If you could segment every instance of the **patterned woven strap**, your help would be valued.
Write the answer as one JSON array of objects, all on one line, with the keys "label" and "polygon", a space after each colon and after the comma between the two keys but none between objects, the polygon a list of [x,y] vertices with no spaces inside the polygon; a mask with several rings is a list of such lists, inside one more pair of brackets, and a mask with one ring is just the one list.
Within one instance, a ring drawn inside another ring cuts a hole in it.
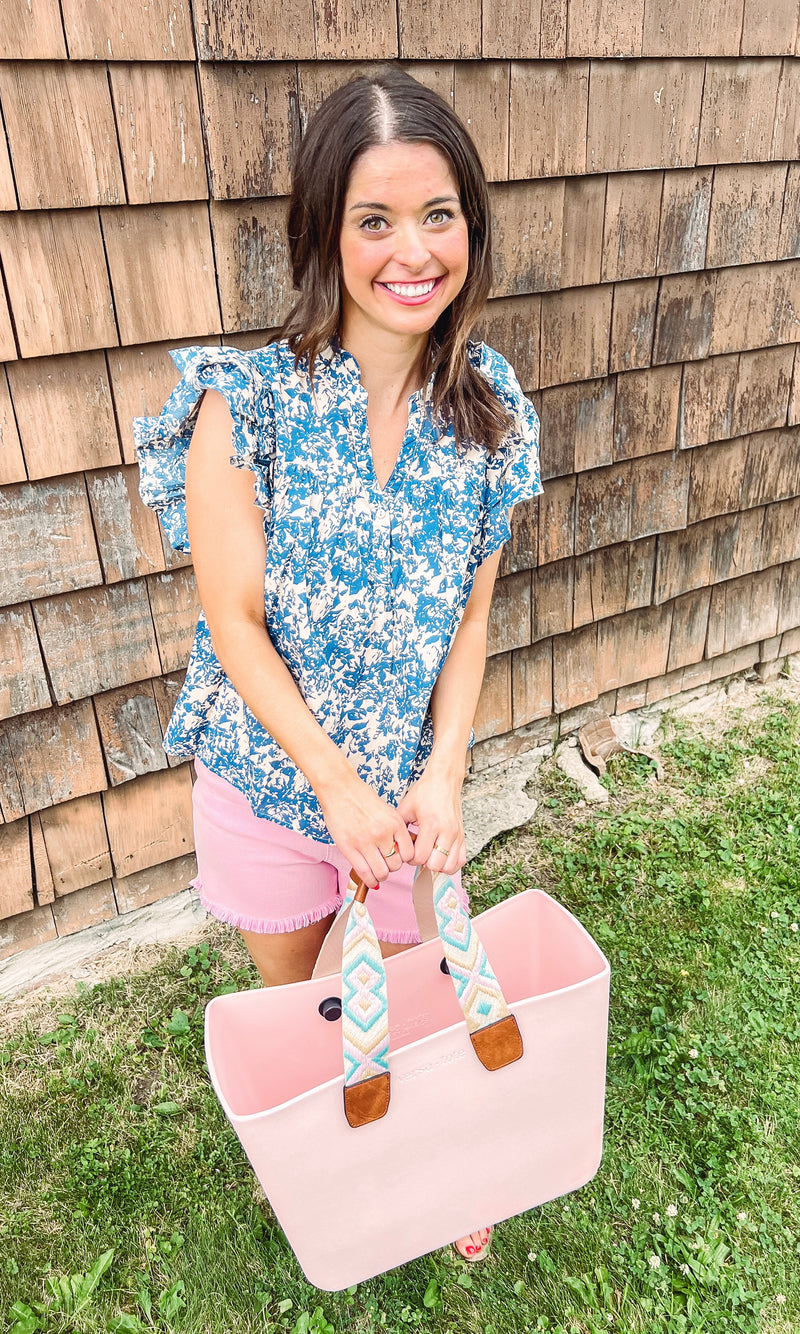
[{"label": "patterned woven strap", "polygon": [[440,937],[452,980],[470,1035],[509,1016],[510,1012],[485,951],[472,925],[468,914],[450,878],[444,875],[436,875],[434,879],[434,904]]},{"label": "patterned woven strap", "polygon": [[342,1002],[343,1044],[346,1087],[352,1087],[376,1076],[388,1073],[389,1035],[386,977],[380,946],[366,903],[356,901],[351,904],[343,943],[342,966]]}]

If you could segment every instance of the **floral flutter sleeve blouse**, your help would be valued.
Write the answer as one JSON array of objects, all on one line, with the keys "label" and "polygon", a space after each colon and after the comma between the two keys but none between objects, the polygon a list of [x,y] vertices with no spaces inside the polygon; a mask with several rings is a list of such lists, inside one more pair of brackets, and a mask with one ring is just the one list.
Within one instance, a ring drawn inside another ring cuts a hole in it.
[{"label": "floral flutter sleeve blouse", "polygon": [[[252,470],[255,502],[263,512],[265,541],[265,626],[315,717],[371,786],[393,805],[424,768],[432,743],[429,698],[463,615],[478,566],[510,537],[509,510],[540,492],[537,417],[504,357],[481,344],[471,345],[470,355],[513,415],[514,427],[493,456],[477,443],[457,448],[451,430],[441,434],[427,406],[429,388],[410,397],[408,426],[395,468],[383,489],[375,477],[367,429],[366,398],[355,358],[340,348],[329,348],[317,360],[313,384],[284,342],[250,352],[229,348],[192,347],[171,354],[183,377],[159,416],[134,422],[143,501],[157,512],[170,543],[186,552],[185,459],[204,390],[215,389],[226,398],[233,421],[233,465]],[[205,618],[201,613],[185,681],[164,739],[167,751],[184,758],[195,756],[246,794],[255,813],[324,842],[331,842],[310,784],[236,692],[216,658]]]}]

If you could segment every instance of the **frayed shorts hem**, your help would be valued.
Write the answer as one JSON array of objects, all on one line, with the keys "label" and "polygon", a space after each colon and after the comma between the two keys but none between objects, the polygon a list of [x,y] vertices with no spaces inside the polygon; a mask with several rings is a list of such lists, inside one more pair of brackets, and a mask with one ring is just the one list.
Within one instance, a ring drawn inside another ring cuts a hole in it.
[{"label": "frayed shorts hem", "polygon": [[[211,902],[204,893],[202,885],[196,878],[190,885],[197,891],[200,901],[207,912],[218,920],[237,929],[258,934],[285,934],[309,926],[337,913],[343,901],[338,897],[304,914],[295,917],[276,920],[267,920],[243,917],[231,910]],[[415,945],[422,942],[418,933],[397,931],[382,932],[376,929],[377,938],[387,944]]]}]

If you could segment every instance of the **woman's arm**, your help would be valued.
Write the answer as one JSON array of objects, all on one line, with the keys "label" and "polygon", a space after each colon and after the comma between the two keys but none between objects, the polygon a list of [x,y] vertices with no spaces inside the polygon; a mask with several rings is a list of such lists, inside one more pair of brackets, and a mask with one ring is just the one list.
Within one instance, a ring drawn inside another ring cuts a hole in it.
[{"label": "woman's arm", "polygon": [[[431,696],[434,743],[423,776],[407,792],[397,809],[407,823],[416,822],[419,826],[414,859],[417,864],[430,864],[432,870],[454,873],[466,862],[466,849],[461,807],[461,794],[465,773],[465,761],[471,727],[478,702],[485,667],[487,626],[492,593],[501,556],[500,549],[479,566],[463,618]],[[435,844],[449,851],[446,859],[433,853]]]},{"label": "woman's arm", "polygon": [[208,622],[214,648],[221,665],[248,707],[307,777],[319,801],[332,839],[370,886],[389,873],[381,851],[390,849],[396,838],[403,860],[410,860],[414,850],[403,819],[367,785],[314,718],[284,662],[270,640],[264,617],[264,576],[266,552],[262,512],[255,506],[251,472],[229,465],[233,451],[231,414],[223,396],[209,389],[203,398],[188,454],[186,475],[187,521],[200,601]]}]

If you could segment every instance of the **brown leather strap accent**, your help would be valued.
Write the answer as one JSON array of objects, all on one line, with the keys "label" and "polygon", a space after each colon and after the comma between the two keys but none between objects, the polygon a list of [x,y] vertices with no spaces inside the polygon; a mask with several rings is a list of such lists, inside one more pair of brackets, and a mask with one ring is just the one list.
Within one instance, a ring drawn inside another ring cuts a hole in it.
[{"label": "brown leather strap accent", "polygon": [[470,1038],[476,1054],[486,1069],[494,1071],[514,1062],[523,1056],[523,1043],[517,1022],[513,1014],[507,1016],[484,1028],[470,1034]]},{"label": "brown leather strap accent", "polygon": [[390,1101],[390,1073],[387,1071],[344,1089],[344,1108],[346,1119],[351,1127],[356,1128],[380,1119],[387,1113]]}]

